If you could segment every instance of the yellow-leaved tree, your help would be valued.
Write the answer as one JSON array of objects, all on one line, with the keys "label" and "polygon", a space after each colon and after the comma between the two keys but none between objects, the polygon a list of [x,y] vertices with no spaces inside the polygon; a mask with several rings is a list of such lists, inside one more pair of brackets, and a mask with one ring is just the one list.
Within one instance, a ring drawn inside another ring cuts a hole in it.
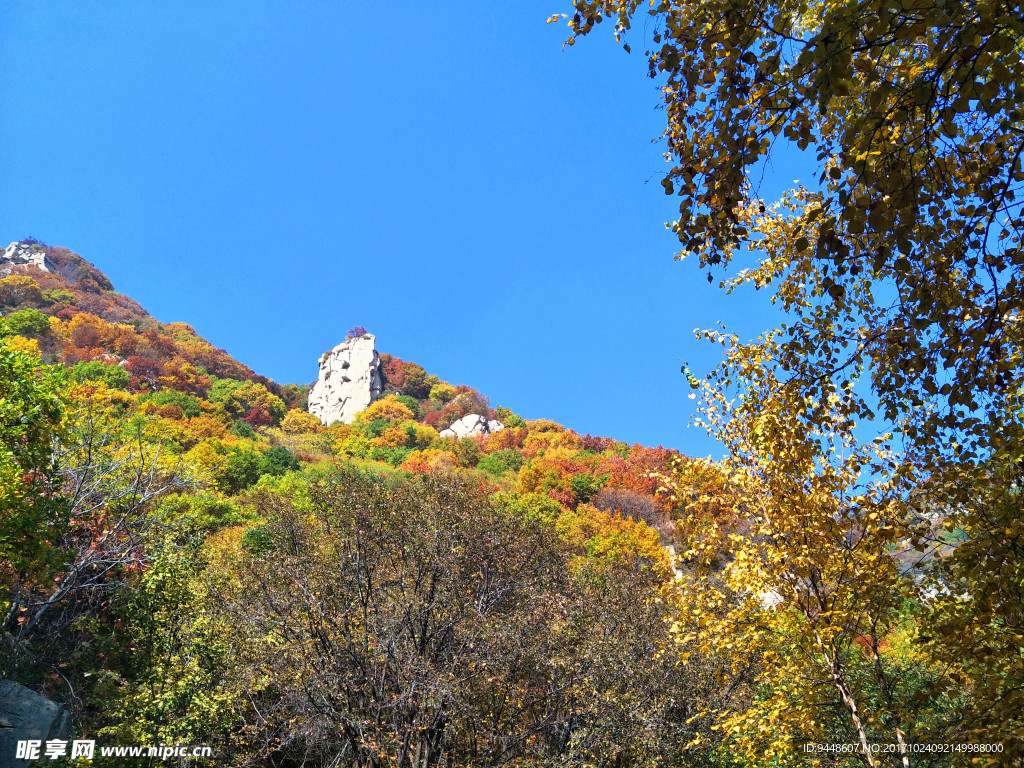
[{"label": "yellow-leaved tree", "polygon": [[[733,673],[753,675],[748,705],[717,713],[718,721],[750,753],[770,749],[785,763],[822,759],[783,744],[787,738],[847,737],[861,744],[906,744],[894,753],[829,755],[831,763],[911,765],[918,762],[915,744],[955,745],[939,762],[1008,764],[1021,759],[1024,727],[1024,640],[1021,495],[1022,423],[1022,222],[1024,71],[1024,16],[1019,2],[719,0],[575,0],[570,43],[608,19],[620,39],[642,19],[650,74],[659,81],[667,118],[665,138],[671,165],[662,182],[667,194],[680,196],[680,216],[672,225],[684,248],[727,292],[746,286],[769,292],[786,321],[750,343],[717,331],[705,335],[726,345],[726,360],[706,381],[702,420],[730,449],[728,472],[743,513],[732,520],[689,521],[694,602],[707,636],[734,656]],[[754,172],[782,151],[807,153],[821,172],[814,187],[794,189],[778,201],[759,200]],[[682,633],[689,646],[707,642],[700,633]],[[751,269],[736,268],[750,253],[758,258]]]}]

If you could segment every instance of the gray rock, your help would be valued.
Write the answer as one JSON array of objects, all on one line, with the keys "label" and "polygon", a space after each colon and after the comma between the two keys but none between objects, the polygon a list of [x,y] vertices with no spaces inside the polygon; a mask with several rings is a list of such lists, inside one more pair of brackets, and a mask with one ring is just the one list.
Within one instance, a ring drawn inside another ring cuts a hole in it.
[{"label": "gray rock", "polygon": [[66,708],[10,680],[0,680],[0,766],[16,768],[38,765],[38,761],[15,760],[17,742],[23,740],[35,740],[43,742],[53,739],[68,740],[72,734],[70,713]]},{"label": "gray rock", "polygon": [[504,429],[504,425],[498,420],[489,420],[483,416],[475,414],[470,414],[456,421],[447,429],[443,430],[439,433],[441,437],[454,437],[458,438],[490,434]]},{"label": "gray rock", "polygon": [[383,377],[380,369],[379,356],[375,349],[375,337],[369,333],[341,343],[320,358],[318,380],[310,390],[308,401],[308,410],[326,425],[339,421],[346,424],[350,423],[354,417],[382,395],[384,387]]},{"label": "gray rock", "polygon": [[12,267],[33,265],[46,272],[52,272],[51,266],[46,259],[45,252],[41,246],[17,242],[11,242],[0,256],[0,275],[10,274]]}]

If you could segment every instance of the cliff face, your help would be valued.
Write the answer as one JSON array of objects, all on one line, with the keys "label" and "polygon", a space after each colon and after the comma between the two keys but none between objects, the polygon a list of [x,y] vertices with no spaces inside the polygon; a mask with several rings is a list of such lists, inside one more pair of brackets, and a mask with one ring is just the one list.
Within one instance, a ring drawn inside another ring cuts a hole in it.
[{"label": "cliff face", "polygon": [[338,421],[348,424],[362,411],[383,394],[384,382],[378,354],[375,349],[375,337],[371,334],[364,334],[341,343],[320,358],[318,379],[309,393],[308,404],[309,412],[318,417],[325,426]]}]

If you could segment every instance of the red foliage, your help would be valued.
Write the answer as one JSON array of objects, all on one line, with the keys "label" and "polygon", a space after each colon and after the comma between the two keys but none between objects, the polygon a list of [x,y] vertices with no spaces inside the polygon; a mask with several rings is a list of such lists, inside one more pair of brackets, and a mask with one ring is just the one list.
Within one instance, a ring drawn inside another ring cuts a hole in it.
[{"label": "red foliage", "polygon": [[170,419],[179,420],[183,418],[183,412],[179,405],[171,404],[167,404],[160,407],[157,412],[159,416]]},{"label": "red foliage", "polygon": [[511,448],[519,450],[523,448],[525,438],[528,432],[525,427],[506,427],[506,428],[487,436],[483,447],[488,452]]},{"label": "red foliage", "polygon": [[553,489],[548,492],[549,497],[561,504],[563,506],[571,509],[575,508],[576,504],[575,496],[571,489]]},{"label": "red foliage", "polygon": [[251,409],[247,415],[241,419],[253,427],[265,427],[273,425],[273,419],[265,409],[257,406]]},{"label": "red foliage", "polygon": [[163,364],[156,360],[148,357],[138,356],[133,355],[126,358],[126,367],[130,373],[141,378],[149,379],[153,379],[163,374],[164,370]]},{"label": "red foliage", "polygon": [[613,445],[615,441],[608,438],[593,436],[588,433],[581,438],[581,448],[584,450],[589,450],[600,453]]},{"label": "red foliage", "polygon": [[401,390],[405,384],[405,374],[404,361],[401,359],[386,353],[380,355],[380,361],[384,371],[388,384],[396,389]]},{"label": "red foliage", "polygon": [[80,325],[72,332],[71,341],[74,347],[81,349],[100,347],[102,344],[101,336],[98,330],[92,325]]},{"label": "red foliage", "polygon": [[439,431],[447,427],[447,423],[445,426],[438,426],[442,422],[447,420],[447,414],[443,411],[434,411],[424,416],[423,423],[438,430]]},{"label": "red foliage", "polygon": [[162,335],[156,330],[151,328],[143,334],[154,353],[163,358],[170,358],[174,356],[177,351],[177,346],[173,339]]},{"label": "red foliage", "polygon": [[665,474],[668,470],[667,459],[678,452],[660,447],[652,448],[634,444],[627,458],[617,456],[605,459],[601,464],[600,471],[610,473],[609,488],[627,488],[652,497],[657,497],[659,488],[663,483],[659,476]]}]

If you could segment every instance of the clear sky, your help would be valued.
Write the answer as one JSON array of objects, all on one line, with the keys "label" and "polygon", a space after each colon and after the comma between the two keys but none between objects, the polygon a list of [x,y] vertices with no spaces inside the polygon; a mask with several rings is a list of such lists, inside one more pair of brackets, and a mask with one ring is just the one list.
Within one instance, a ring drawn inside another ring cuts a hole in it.
[{"label": "clear sky", "polygon": [[[204,1],[149,2],[4,0],[0,7],[0,237],[6,242],[31,235],[82,254],[161,321],[183,321],[254,369],[282,383],[313,381],[318,357],[358,324],[376,334],[378,349],[419,363],[445,380],[468,384],[527,418],[550,418],[576,430],[704,455],[720,453],[702,432],[687,425],[693,410],[681,362],[702,373],[716,362],[719,350],[694,340],[693,329],[723,322],[749,337],[776,321],[759,299],[724,297],[691,262],[674,262],[677,241],[664,228],[677,206],[661,189],[663,115],[636,36],[629,55],[612,40],[611,24],[574,47],[562,49],[567,27],[543,22],[553,12],[570,10],[568,0],[421,3]],[[782,169],[769,185],[792,183],[793,169]]]}]

